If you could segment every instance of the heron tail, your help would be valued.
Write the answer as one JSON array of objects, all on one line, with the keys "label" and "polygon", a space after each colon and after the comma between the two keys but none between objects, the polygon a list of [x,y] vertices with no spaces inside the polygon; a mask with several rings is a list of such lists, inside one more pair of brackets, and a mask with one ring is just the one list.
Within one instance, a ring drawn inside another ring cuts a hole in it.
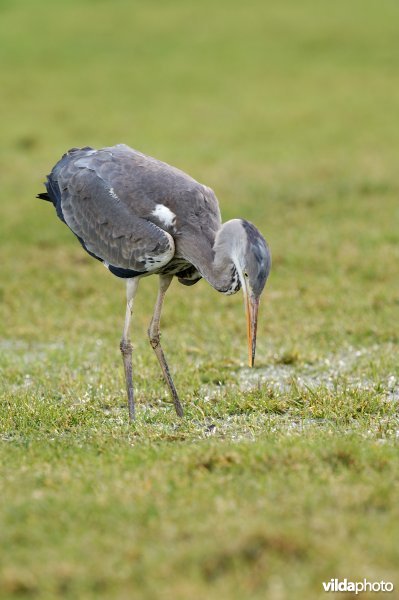
[{"label": "heron tail", "polygon": [[49,193],[40,193],[36,195],[36,199],[37,198],[48,201],[53,202],[48,194]]}]

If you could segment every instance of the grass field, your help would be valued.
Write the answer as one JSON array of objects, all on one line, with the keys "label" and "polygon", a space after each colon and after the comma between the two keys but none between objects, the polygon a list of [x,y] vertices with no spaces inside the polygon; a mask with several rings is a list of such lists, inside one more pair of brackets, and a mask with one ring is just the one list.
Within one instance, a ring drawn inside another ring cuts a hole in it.
[{"label": "grass field", "polygon": [[[398,588],[388,597],[399,597],[398,362],[399,272],[399,140],[395,119],[399,109],[397,36],[399,5],[392,0],[323,3],[316,0],[269,2],[153,0],[144,3],[98,0],[0,2],[1,148],[0,411],[0,598],[237,599],[301,600],[324,597],[322,582],[332,578],[392,582]],[[48,204],[35,199],[50,168],[69,146],[109,146],[121,141],[186,170],[216,191],[225,220],[242,215],[256,223],[272,246],[273,268],[261,306],[256,369],[246,369],[246,327],[241,295],[224,298],[203,281],[189,289],[174,283],[167,297],[163,317],[163,343],[186,413],[182,421],[177,420],[145,333],[158,287],[156,277],[141,281],[133,327],[137,423],[128,425],[119,343],[125,310],[124,285],[85,253]]]}]

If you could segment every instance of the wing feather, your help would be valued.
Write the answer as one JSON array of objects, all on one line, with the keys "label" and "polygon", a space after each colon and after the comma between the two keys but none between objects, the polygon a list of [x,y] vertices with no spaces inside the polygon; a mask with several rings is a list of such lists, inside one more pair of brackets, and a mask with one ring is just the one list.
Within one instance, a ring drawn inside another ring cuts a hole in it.
[{"label": "wing feather", "polygon": [[173,238],[159,227],[137,216],[118,197],[109,186],[95,171],[78,160],[74,163],[70,163],[58,173],[58,178],[61,194],[61,205],[63,217],[70,228],[83,242],[88,251],[97,256],[107,263],[115,266],[140,272],[147,272],[168,263],[174,255],[174,245]]},{"label": "wing feather", "polygon": [[178,259],[183,258],[200,269],[202,263],[212,261],[212,250],[216,234],[222,224],[218,202],[213,191],[180,170],[121,144],[112,147],[95,150],[88,148],[70,150],[57,164],[49,177],[48,188],[60,190],[60,201],[54,202],[59,215],[83,242],[87,250],[110,264],[126,269],[141,270],[155,270],[168,262],[174,256]]}]

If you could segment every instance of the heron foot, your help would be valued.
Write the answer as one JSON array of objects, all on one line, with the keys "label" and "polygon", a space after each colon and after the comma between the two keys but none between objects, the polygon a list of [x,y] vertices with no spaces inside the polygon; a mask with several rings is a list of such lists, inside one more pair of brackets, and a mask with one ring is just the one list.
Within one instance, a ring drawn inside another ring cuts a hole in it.
[{"label": "heron foot", "polygon": [[184,412],[181,404],[178,397],[177,397],[173,399],[176,412],[176,413],[179,417],[183,417],[184,416]]}]

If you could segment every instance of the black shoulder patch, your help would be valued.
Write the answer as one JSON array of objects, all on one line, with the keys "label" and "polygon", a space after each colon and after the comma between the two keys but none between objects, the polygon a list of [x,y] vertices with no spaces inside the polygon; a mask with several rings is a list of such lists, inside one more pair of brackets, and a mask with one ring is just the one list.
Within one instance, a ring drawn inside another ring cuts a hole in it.
[{"label": "black shoulder patch", "polygon": [[117,267],[110,265],[109,264],[108,268],[111,273],[120,278],[133,278],[145,274],[145,272],[138,272],[130,269],[126,269]]}]

